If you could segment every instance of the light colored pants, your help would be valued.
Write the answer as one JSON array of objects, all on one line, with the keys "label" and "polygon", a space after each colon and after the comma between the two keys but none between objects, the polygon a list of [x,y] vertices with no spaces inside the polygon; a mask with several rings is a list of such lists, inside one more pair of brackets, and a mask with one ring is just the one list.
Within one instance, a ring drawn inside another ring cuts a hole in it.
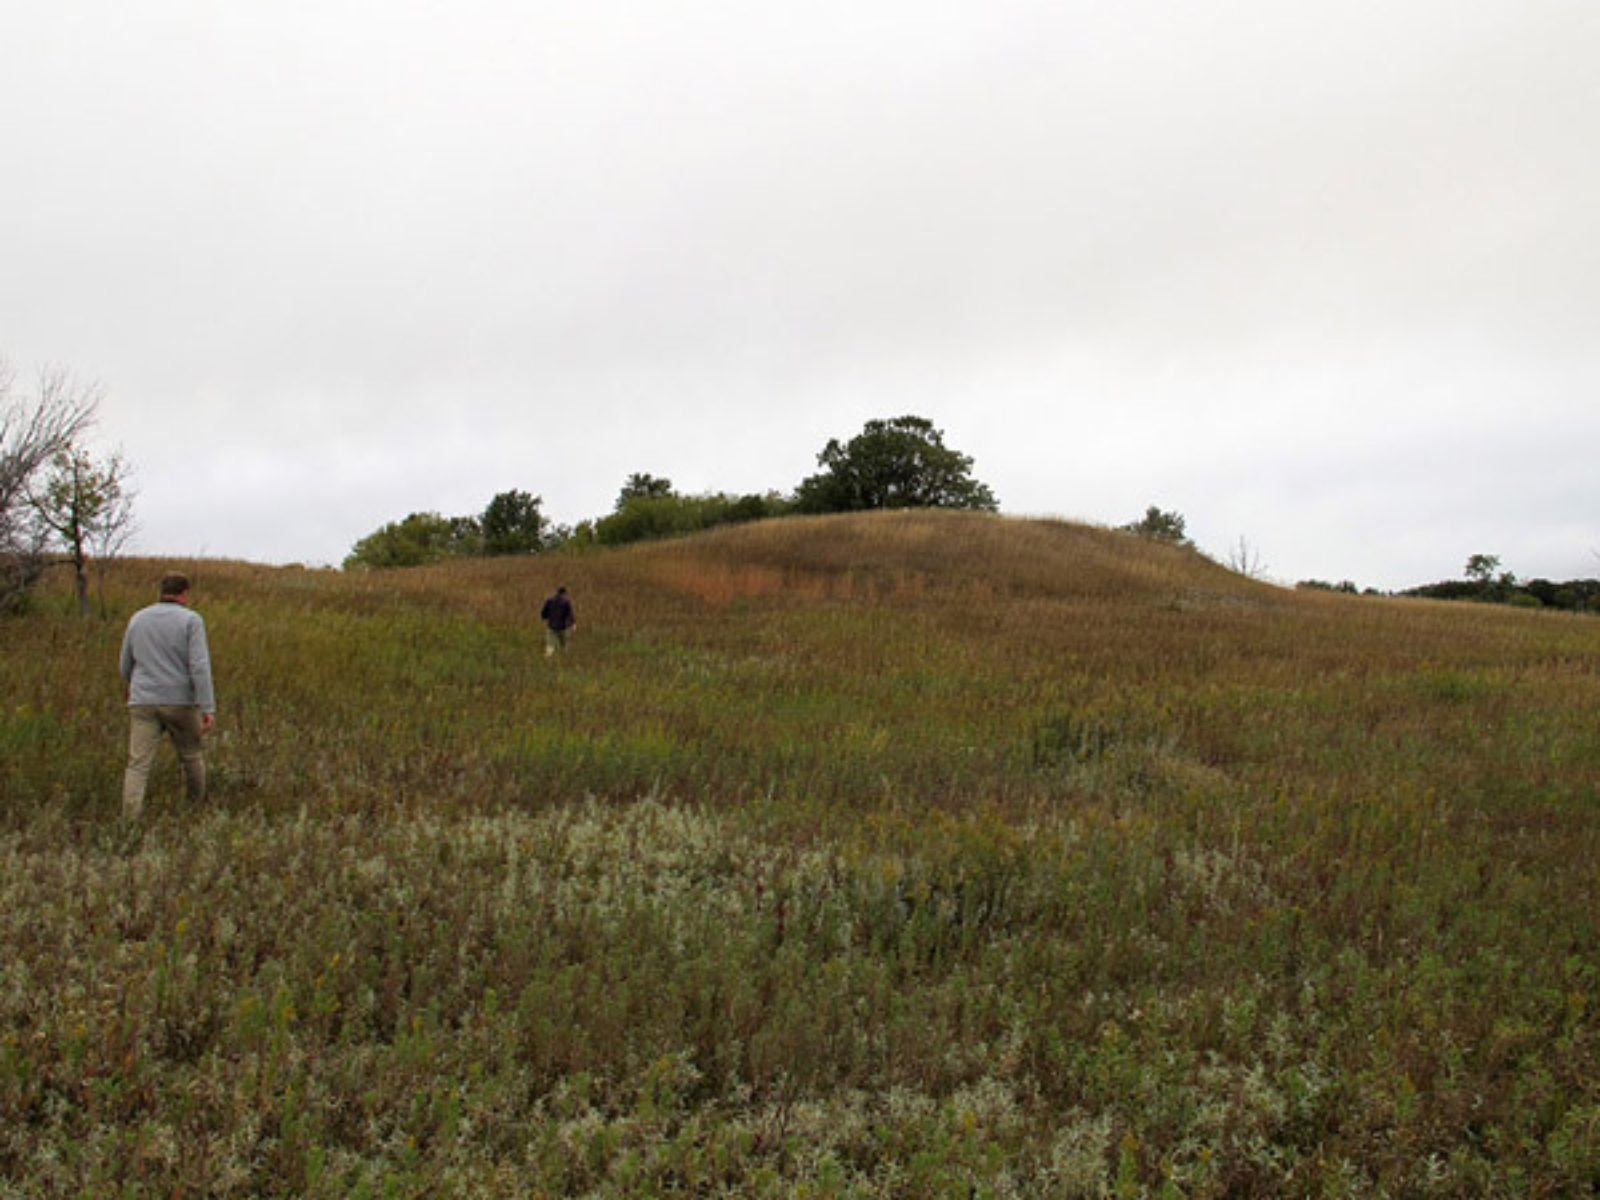
[{"label": "light colored pants", "polygon": [[188,800],[196,805],[205,799],[207,788],[206,768],[203,755],[202,719],[199,707],[175,705],[138,705],[129,707],[130,719],[129,753],[123,788],[123,816],[134,822],[142,816],[148,781],[155,755],[163,735],[170,736],[182,767]]},{"label": "light colored pants", "polygon": [[564,654],[567,648],[568,636],[568,629],[557,630],[547,626],[545,633],[545,654],[547,658],[560,654]]}]

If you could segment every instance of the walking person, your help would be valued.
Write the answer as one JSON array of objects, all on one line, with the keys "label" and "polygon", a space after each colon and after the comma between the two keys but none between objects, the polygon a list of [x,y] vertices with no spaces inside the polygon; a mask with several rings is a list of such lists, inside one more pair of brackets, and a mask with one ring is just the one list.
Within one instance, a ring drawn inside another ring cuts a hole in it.
[{"label": "walking person", "polygon": [[142,816],[151,766],[163,735],[170,737],[182,766],[188,802],[199,805],[207,795],[207,778],[202,739],[215,725],[215,698],[204,619],[190,608],[190,581],[183,574],[171,573],[162,578],[158,602],[135,613],[127,627],[121,648],[120,671],[125,685],[130,716],[129,750],[122,801],[124,819],[137,822]]},{"label": "walking person", "polygon": [[545,600],[540,613],[540,618],[546,625],[545,654],[547,658],[566,652],[570,632],[576,629],[577,623],[573,606],[565,586],[560,586],[556,593]]}]

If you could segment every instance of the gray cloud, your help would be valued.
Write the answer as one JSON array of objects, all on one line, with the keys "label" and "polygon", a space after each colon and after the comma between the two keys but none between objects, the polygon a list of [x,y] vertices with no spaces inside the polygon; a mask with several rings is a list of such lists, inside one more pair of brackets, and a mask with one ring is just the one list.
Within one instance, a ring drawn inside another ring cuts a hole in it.
[{"label": "gray cloud", "polygon": [[416,508],[473,512],[504,487],[528,487],[563,521],[605,512],[624,474],[647,469],[695,489],[786,489],[811,469],[820,445],[875,416],[918,411],[937,421],[1011,510],[1121,523],[1153,503],[1180,508],[1214,551],[1246,535],[1280,577],[1338,576],[1389,587],[1457,573],[1469,552],[1497,552],[1521,574],[1593,574],[1600,540],[1594,314],[1600,310],[1598,13],[1590,3],[1380,4],[816,4],[782,11],[732,4],[292,3],[267,7],[84,0],[0,15],[0,105],[29,117],[0,126],[1,350],[19,365],[59,359],[109,385],[104,433],[139,465],[147,550],[336,561],[360,534]]}]

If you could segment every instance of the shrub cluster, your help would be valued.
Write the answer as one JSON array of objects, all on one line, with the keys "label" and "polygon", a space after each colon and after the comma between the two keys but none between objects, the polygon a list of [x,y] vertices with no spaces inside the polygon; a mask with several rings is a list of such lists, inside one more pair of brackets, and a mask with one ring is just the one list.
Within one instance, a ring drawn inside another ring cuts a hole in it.
[{"label": "shrub cluster", "polygon": [[717,494],[686,496],[674,494],[630,497],[621,501],[613,513],[592,523],[592,540],[601,545],[611,546],[700,532],[720,526],[754,521],[784,515],[793,510],[793,503],[776,493],[737,495]]}]

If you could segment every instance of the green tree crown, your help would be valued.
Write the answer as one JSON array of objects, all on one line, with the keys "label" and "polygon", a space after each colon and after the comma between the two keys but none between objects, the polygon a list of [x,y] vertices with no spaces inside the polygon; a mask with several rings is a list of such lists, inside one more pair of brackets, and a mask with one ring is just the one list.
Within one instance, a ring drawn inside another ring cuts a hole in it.
[{"label": "green tree crown", "polygon": [[542,499],[524,491],[514,489],[494,495],[481,518],[481,525],[484,553],[491,556],[535,553],[544,548],[547,522],[541,511]]},{"label": "green tree crown", "polygon": [[935,507],[996,511],[999,503],[991,489],[971,476],[973,459],[945,445],[942,433],[927,418],[911,416],[867,421],[862,432],[844,444],[832,438],[817,458],[822,471],[803,480],[796,492],[796,506],[800,512],[818,513],[900,508]]},{"label": "green tree crown", "polygon": [[446,517],[436,512],[411,513],[401,521],[389,523],[358,541],[344,561],[345,569],[369,568],[374,569],[423,565],[464,554],[476,553],[482,542],[482,532],[475,518]]},{"label": "green tree crown", "polygon": [[665,499],[675,496],[672,482],[669,478],[653,476],[647,473],[632,473],[626,479],[619,493],[614,511],[621,512],[631,501],[643,499],[648,500]]},{"label": "green tree crown", "polygon": [[1164,511],[1153,505],[1148,507],[1144,516],[1138,521],[1119,527],[1123,531],[1152,539],[1177,545],[1190,545],[1186,532],[1186,520],[1178,511]]}]

